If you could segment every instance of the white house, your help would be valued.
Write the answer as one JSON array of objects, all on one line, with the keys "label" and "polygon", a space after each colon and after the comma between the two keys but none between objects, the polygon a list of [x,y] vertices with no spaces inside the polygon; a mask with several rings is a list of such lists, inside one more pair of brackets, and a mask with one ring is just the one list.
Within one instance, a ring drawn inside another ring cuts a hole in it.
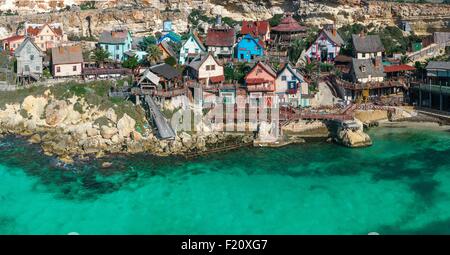
[{"label": "white house", "polygon": [[344,42],[340,35],[338,34],[336,28],[330,29],[323,29],[320,33],[316,39],[312,44],[306,51],[306,57],[319,61],[333,61],[339,53],[342,46],[343,46]]},{"label": "white house", "polygon": [[215,59],[211,52],[206,55],[198,57],[190,62],[188,66],[188,71],[190,76],[195,79],[204,84],[215,84],[220,83],[224,81],[224,69],[222,65]]},{"label": "white house", "polygon": [[75,45],[73,46],[67,46],[61,47],[63,46],[56,47],[51,49],[52,55],[52,64],[53,76],[56,77],[82,76],[83,61],[82,50],[80,45]]},{"label": "white house", "polygon": [[182,66],[188,63],[196,57],[201,54],[202,54],[206,53],[206,49],[205,47],[197,36],[193,34],[191,34],[188,39],[189,40],[185,41],[180,50],[179,62]]},{"label": "white house", "polygon": [[303,76],[296,71],[290,64],[286,64],[278,73],[275,82],[275,93],[278,97],[279,103],[292,105],[294,107],[300,106],[305,107],[310,105],[309,98],[309,92],[308,83],[305,82]]}]

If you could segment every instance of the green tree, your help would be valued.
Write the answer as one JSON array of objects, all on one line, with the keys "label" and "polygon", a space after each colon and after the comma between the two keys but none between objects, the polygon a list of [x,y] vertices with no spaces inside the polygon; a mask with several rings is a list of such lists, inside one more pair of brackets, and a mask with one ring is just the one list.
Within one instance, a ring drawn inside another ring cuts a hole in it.
[{"label": "green tree", "polygon": [[272,27],[276,26],[280,24],[283,17],[283,15],[281,14],[276,14],[271,18],[269,19],[269,23],[271,27]]},{"label": "green tree", "polygon": [[142,41],[139,42],[138,45],[139,50],[144,51],[151,45],[155,45],[156,43],[156,38],[153,36],[147,36],[143,38]]},{"label": "green tree", "polygon": [[98,66],[102,66],[104,64],[105,60],[109,58],[110,57],[110,53],[104,49],[100,47],[99,47],[95,49],[93,53],[94,53],[94,59]]},{"label": "green tree", "polygon": [[149,45],[146,51],[148,53],[147,57],[147,61],[152,65],[153,65],[160,61],[163,53],[157,45]]},{"label": "green tree", "polygon": [[124,68],[128,68],[131,69],[134,74],[136,69],[137,68],[139,67],[139,62],[136,56],[134,56],[129,58],[122,63],[122,65]]},{"label": "green tree", "polygon": [[411,60],[407,55],[402,55],[400,61],[401,64],[406,64],[412,61]]},{"label": "green tree", "polygon": [[177,61],[174,57],[171,56],[167,57],[164,61],[165,63],[171,66],[175,66],[177,63]]},{"label": "green tree", "polygon": [[296,63],[301,54],[305,47],[304,46],[304,41],[301,39],[296,39],[292,44],[288,52],[289,56],[289,60],[293,63]]}]

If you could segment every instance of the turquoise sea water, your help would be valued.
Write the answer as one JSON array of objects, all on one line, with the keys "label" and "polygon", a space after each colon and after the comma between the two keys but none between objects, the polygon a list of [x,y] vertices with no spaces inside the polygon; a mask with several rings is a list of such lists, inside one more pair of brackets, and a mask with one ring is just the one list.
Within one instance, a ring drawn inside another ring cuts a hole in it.
[{"label": "turquoise sea water", "polygon": [[274,149],[250,148],[189,161],[171,158],[159,158],[146,155],[116,157],[108,160],[114,163],[113,169],[100,169],[101,161],[78,164],[66,169],[59,167],[54,159],[42,155],[38,148],[22,140],[12,137],[1,140],[0,149],[0,234],[66,234],[73,231],[82,234],[366,234],[373,231],[383,234],[450,233],[450,132],[422,131],[406,129],[379,129],[371,130],[374,146],[362,149],[349,149],[337,145],[319,142]]}]

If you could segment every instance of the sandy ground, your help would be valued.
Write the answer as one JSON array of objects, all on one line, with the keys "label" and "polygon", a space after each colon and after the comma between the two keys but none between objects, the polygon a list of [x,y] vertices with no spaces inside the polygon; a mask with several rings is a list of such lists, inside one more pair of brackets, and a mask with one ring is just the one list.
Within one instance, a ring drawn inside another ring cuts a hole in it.
[{"label": "sandy ground", "polygon": [[450,125],[439,125],[439,123],[431,122],[411,122],[407,121],[395,122],[390,122],[386,120],[387,121],[379,121],[379,127],[394,128],[407,128],[424,129],[442,131],[450,131]]},{"label": "sandy ground", "polygon": [[320,105],[333,105],[338,102],[338,98],[334,96],[333,95],[330,89],[325,83],[321,82],[320,82],[318,86],[319,91],[317,97],[317,104]]}]

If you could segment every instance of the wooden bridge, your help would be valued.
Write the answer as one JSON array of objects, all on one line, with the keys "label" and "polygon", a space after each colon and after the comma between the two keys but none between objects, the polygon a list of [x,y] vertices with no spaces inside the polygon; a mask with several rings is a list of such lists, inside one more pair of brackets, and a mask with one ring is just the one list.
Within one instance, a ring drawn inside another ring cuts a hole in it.
[{"label": "wooden bridge", "polygon": [[171,126],[162,114],[159,108],[156,104],[151,96],[147,95],[144,98],[147,104],[149,112],[156,127],[160,138],[163,139],[167,139],[171,140],[175,139],[176,135],[175,131],[173,130]]}]

